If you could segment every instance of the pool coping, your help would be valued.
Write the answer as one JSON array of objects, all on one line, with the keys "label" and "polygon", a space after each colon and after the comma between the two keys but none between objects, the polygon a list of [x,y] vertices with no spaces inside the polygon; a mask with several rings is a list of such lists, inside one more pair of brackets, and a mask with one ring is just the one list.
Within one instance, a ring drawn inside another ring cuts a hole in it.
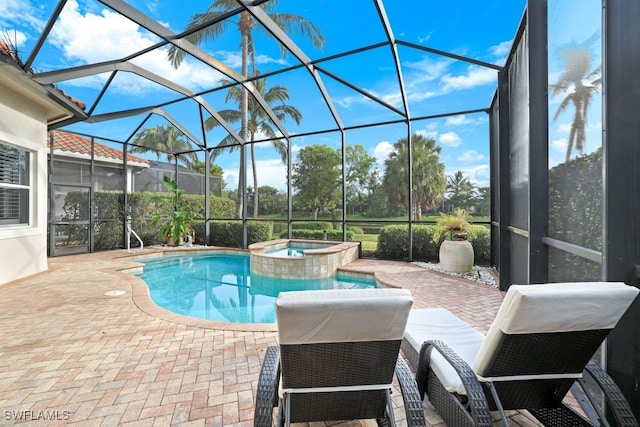
[{"label": "pool coping", "polygon": [[[210,329],[253,332],[277,332],[277,323],[239,323],[202,319],[178,314],[162,308],[152,300],[147,283],[135,274],[142,271],[143,265],[141,259],[148,260],[158,259],[171,256],[177,256],[181,253],[188,252],[194,254],[212,252],[228,254],[249,254],[248,250],[209,246],[195,246],[191,247],[157,247],[145,248],[144,252],[131,252],[120,255],[114,258],[128,263],[116,268],[117,273],[126,275],[132,287],[132,301],[140,310],[149,315],[160,319],[188,326]],[[375,278],[379,286],[390,287],[398,287],[382,279],[375,273],[362,271],[344,266],[338,269],[338,273],[356,277]]]}]

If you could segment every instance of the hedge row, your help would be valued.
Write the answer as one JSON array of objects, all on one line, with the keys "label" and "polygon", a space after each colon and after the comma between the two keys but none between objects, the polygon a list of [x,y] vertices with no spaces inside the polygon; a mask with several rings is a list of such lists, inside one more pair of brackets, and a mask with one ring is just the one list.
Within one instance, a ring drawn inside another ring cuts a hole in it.
[{"label": "hedge row", "polygon": [[[334,229],[333,224],[327,221],[297,221],[292,223],[292,230],[302,229],[309,230],[319,230],[321,231]],[[276,236],[286,237],[288,233],[288,227],[286,222],[278,222],[273,224],[273,232]]]},{"label": "hedge row", "polygon": [[[217,246],[242,248],[243,237],[242,222],[238,220],[212,220],[210,223],[210,245]],[[254,243],[271,240],[273,235],[272,230],[272,224],[268,222],[247,221],[247,240],[249,245]],[[192,226],[196,234],[196,243],[204,243],[205,231],[205,221],[194,222]]]},{"label": "hedge row", "polygon": [[[122,248],[125,235],[122,222],[125,217],[124,206],[124,195],[120,192],[113,192],[103,191],[94,193],[94,214],[95,222],[93,238],[94,250],[104,250]],[[158,193],[144,192],[136,192],[128,195],[128,213],[131,219],[132,228],[141,238],[145,245],[162,244],[163,240],[160,236],[157,229],[151,228],[151,219],[154,213],[163,208],[160,202],[152,198]],[[69,192],[66,196],[61,220],[72,221],[81,219],[81,212],[88,212],[86,194],[82,192]],[[204,195],[185,194],[181,198],[181,202],[193,220],[194,225],[205,218]],[[227,198],[211,196],[210,201],[210,213],[213,218],[233,217],[235,213],[235,202]],[[82,233],[82,225],[77,229]],[[196,235],[205,236],[197,232]]]},{"label": "hedge row", "polygon": [[[124,201],[123,194],[118,192],[95,192],[95,208],[94,249],[101,250],[121,248],[125,234],[122,222],[124,215]],[[145,245],[154,245],[164,243],[157,230],[151,227],[151,217],[161,206],[152,198],[155,193],[142,192],[129,194],[128,199],[129,213],[133,230],[140,236]],[[408,225],[389,225],[379,228],[378,248],[375,255],[382,258],[407,259],[409,254],[408,245]],[[210,245],[241,248],[243,240],[241,220],[211,220],[210,225]],[[413,229],[413,258],[417,260],[437,261],[440,242],[433,242],[434,225],[415,225]],[[299,221],[292,223],[292,238],[342,240],[342,230],[334,229],[332,223],[327,221]],[[247,221],[247,234],[248,244],[279,238],[287,238],[287,224],[256,221]],[[181,200],[192,220],[191,225],[195,232],[195,243],[204,243],[205,233],[204,196],[187,194],[182,196]],[[474,246],[476,264],[488,264],[490,255],[490,239],[488,227],[473,224],[468,230],[468,238]],[[67,193],[63,209],[65,213],[63,220],[77,220],[80,212],[86,212],[86,194]],[[235,202],[229,198],[210,197],[210,212],[212,217],[232,217],[235,213]],[[354,234],[373,230],[364,230],[360,227],[349,227],[346,240],[353,240]]]},{"label": "hedge row", "polygon": [[[322,240],[326,238],[328,240],[334,240],[341,241],[343,236],[342,235],[342,230],[338,230],[330,229],[326,230],[326,237],[325,234],[325,230],[318,230],[300,229],[292,230],[292,238],[297,239],[305,239]],[[347,230],[347,240],[349,241],[353,240],[353,232]]]},{"label": "hedge row", "polygon": [[[375,255],[380,258],[409,259],[409,234],[408,225],[390,225],[381,228],[378,239],[378,246]],[[443,238],[436,242],[433,238],[436,229],[436,225],[416,225],[412,227],[413,232],[412,253],[414,260],[419,260],[433,262],[438,262],[439,254],[439,248]],[[475,257],[474,264],[488,265],[490,260],[490,232],[488,228],[482,225],[471,225],[467,230],[467,239],[473,244]]]}]

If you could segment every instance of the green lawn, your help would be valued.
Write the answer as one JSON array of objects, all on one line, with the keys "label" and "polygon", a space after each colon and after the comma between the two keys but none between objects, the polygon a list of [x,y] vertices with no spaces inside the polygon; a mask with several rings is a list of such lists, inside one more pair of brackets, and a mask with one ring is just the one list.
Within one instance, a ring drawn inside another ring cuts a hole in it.
[{"label": "green lawn", "polygon": [[353,240],[361,242],[363,252],[364,251],[375,251],[377,248],[378,238],[378,234],[353,234]]}]

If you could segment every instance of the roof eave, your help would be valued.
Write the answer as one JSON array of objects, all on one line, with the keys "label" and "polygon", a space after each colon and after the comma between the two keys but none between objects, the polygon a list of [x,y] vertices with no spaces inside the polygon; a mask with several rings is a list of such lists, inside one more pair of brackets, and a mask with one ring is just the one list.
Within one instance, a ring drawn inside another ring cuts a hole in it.
[{"label": "roof eave", "polygon": [[47,125],[51,125],[66,120],[77,118],[81,120],[87,117],[86,113],[70,98],[53,86],[43,85],[36,82],[23,70],[18,65],[13,59],[0,54],[0,81],[5,80],[11,83],[11,88],[30,98],[41,105],[46,109]]}]

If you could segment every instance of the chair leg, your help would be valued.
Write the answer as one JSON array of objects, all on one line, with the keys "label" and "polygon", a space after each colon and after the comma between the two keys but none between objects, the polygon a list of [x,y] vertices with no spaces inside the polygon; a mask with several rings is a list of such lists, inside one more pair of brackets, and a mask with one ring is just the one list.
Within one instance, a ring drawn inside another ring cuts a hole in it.
[{"label": "chair leg", "polygon": [[[595,401],[591,395],[587,390],[587,385],[583,379],[578,379],[571,389],[582,409],[590,420],[595,422],[596,425],[601,425],[605,427],[609,427],[609,423],[606,421],[606,417],[599,405]],[[584,400],[576,398],[579,396],[579,390],[582,390],[582,396],[584,396]]]},{"label": "chair leg", "polygon": [[284,427],[285,421],[283,399],[279,400],[276,424],[279,427]]},{"label": "chair leg", "polygon": [[379,418],[376,420],[379,427],[395,427],[396,425],[391,396],[391,391],[389,388],[386,392],[386,408],[385,413],[383,418]]},{"label": "chair leg", "polygon": [[[279,425],[286,427],[290,427],[291,421],[291,409],[290,394],[285,392],[280,401],[282,405],[279,409]],[[284,417],[283,417],[282,412],[284,412]],[[284,422],[283,423],[282,418],[284,418]]]},{"label": "chair leg", "polygon": [[391,390],[387,388],[386,392],[387,404],[387,415],[392,426],[396,427],[396,424],[393,406],[391,394]]},{"label": "chair leg", "polygon": [[497,392],[493,383],[489,382],[486,382],[485,385],[490,391],[499,412],[503,421],[503,425],[506,426],[504,427],[509,426],[509,422]]}]

